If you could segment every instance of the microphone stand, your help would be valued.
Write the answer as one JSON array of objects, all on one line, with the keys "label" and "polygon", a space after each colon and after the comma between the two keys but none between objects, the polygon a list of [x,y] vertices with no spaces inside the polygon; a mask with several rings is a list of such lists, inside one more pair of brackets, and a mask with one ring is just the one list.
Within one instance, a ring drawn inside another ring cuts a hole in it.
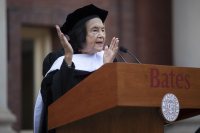
[{"label": "microphone stand", "polygon": [[117,53],[118,55],[126,64],[127,62],[123,56],[118,52]]},{"label": "microphone stand", "polygon": [[128,49],[127,52],[130,56],[132,56],[140,65],[141,63],[135,55],[130,52],[129,51]]},{"label": "microphone stand", "polygon": [[134,58],[140,65],[141,63],[136,56],[127,49],[121,46],[120,45],[119,50],[122,52],[127,53],[133,58]]}]

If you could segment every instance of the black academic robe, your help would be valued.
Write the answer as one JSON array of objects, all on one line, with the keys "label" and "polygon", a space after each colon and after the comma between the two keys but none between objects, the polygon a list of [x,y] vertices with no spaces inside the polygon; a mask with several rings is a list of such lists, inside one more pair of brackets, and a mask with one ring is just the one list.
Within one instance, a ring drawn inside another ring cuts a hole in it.
[{"label": "black academic robe", "polygon": [[[47,120],[48,110],[48,106],[61,96],[72,88],[79,83],[85,78],[92,73],[90,72],[78,70],[75,70],[75,67],[73,62],[71,67],[68,67],[68,66],[64,60],[59,70],[55,70],[51,72],[45,77],[44,78],[41,85],[41,91],[42,99],[44,103],[44,108],[42,112],[42,120],[40,126],[41,124],[41,129],[40,133],[47,133],[48,131],[47,128],[47,124],[48,118]],[[55,52],[53,52],[46,56],[43,63],[43,77],[51,67],[54,62],[56,59],[64,54],[64,50],[62,49]],[[54,132],[56,131],[52,130],[48,133],[56,133]],[[116,58],[113,62],[117,62]]]},{"label": "black academic robe", "polygon": [[[92,73],[90,72],[78,70],[75,70],[75,67],[73,63],[71,67],[68,67],[68,66],[64,60],[61,66],[60,69],[61,70],[55,70],[51,72],[43,79],[41,87],[41,93],[44,104],[44,108],[42,113],[43,115],[41,116],[43,116],[41,125],[42,129],[41,133],[47,133],[47,126],[48,116],[47,118],[48,110],[48,106],[61,96],[72,88],[89,75]],[[50,133],[54,133],[56,131],[52,130],[51,129]]]},{"label": "black academic robe", "polygon": [[64,49],[60,49],[56,51],[54,51],[48,54],[45,58],[43,62],[43,68],[42,73],[44,78],[45,75],[51,67],[53,63],[54,63],[57,58],[59,58],[59,57],[64,55]]}]

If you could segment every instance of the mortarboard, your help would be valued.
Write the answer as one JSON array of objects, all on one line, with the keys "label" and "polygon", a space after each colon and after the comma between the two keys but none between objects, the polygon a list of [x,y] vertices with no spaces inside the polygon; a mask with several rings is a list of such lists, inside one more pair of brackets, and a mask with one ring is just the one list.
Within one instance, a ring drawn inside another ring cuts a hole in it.
[{"label": "mortarboard", "polygon": [[78,22],[85,18],[90,17],[88,16],[92,16],[94,15],[99,17],[102,21],[103,22],[104,22],[107,16],[108,12],[108,11],[101,9],[97,7],[92,4],[85,6],[76,10],[68,15],[65,22],[61,28],[61,30],[64,34],[68,34]]}]

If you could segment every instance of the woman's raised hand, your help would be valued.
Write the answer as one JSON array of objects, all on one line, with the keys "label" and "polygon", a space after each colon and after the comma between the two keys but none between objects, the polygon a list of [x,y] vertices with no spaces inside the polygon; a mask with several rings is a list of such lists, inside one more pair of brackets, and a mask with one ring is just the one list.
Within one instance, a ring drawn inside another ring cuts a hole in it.
[{"label": "woman's raised hand", "polygon": [[105,63],[109,63],[113,62],[114,58],[115,58],[118,51],[118,49],[119,39],[114,37],[113,38],[111,41],[111,44],[109,46],[105,46],[103,59],[104,65]]},{"label": "woman's raised hand", "polygon": [[64,34],[62,33],[59,26],[57,24],[56,27],[57,32],[60,42],[61,43],[63,48],[64,48],[65,54],[65,60],[68,65],[71,66],[72,63],[73,49],[71,45],[68,41]]}]

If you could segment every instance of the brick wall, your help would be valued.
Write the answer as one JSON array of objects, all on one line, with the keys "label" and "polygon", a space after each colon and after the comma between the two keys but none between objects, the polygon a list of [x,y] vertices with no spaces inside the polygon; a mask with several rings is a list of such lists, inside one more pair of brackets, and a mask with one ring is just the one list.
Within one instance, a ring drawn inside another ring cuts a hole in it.
[{"label": "brick wall", "polygon": [[135,5],[135,29],[137,49],[139,55],[141,59],[144,63],[159,64],[163,64],[168,65],[172,64],[172,23],[171,25],[172,18],[171,1],[166,0],[168,1],[153,0],[149,1],[145,0],[136,0]]}]

